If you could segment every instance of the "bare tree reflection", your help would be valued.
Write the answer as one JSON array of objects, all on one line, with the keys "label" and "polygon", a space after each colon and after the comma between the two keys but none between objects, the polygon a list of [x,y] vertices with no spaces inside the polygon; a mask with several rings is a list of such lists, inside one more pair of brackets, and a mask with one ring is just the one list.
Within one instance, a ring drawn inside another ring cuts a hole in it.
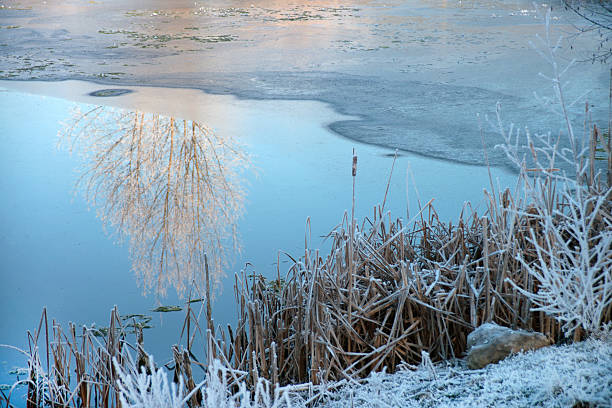
[{"label": "bare tree reflection", "polygon": [[226,264],[227,247],[237,249],[236,225],[243,209],[244,193],[238,178],[249,164],[245,154],[231,138],[218,136],[201,123],[139,112],[126,111],[99,106],[85,113],[76,111],[61,136],[61,143],[67,143],[83,157],[84,169],[77,186],[84,191],[87,201],[96,208],[101,219],[129,243],[134,270],[142,279],[145,291],[153,289],[163,295],[168,286],[173,285],[180,294],[190,280],[202,281],[204,274],[204,254],[207,254],[213,282],[219,282]]}]

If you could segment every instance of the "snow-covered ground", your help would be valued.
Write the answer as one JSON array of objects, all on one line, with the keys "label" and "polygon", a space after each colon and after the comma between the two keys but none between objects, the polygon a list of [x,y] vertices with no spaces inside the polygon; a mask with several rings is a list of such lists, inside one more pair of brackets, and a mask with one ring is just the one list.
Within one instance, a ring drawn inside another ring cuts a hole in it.
[{"label": "snow-covered ground", "polygon": [[330,395],[321,405],[328,407],[526,407],[538,406],[547,407],[573,407],[580,401],[585,406],[612,406],[612,342],[609,338],[605,341],[592,340],[570,345],[548,347],[532,352],[513,356],[497,364],[492,364],[480,370],[468,370],[463,361],[419,367],[416,371],[401,371],[392,375],[379,373],[373,375],[357,387],[345,387]]},{"label": "snow-covered ground", "polygon": [[[244,386],[236,395],[228,396],[226,388],[217,375],[211,375],[209,385],[201,385],[204,396],[203,406],[208,408],[241,407],[245,408],[266,407],[285,407],[300,408],[308,406],[337,408],[342,407],[564,407],[612,407],[612,339],[609,335],[601,340],[590,339],[580,343],[542,348],[536,351],[518,354],[479,370],[469,370],[463,360],[433,364],[426,357],[420,367],[406,367],[395,374],[375,373],[368,378],[355,383],[329,384],[305,391],[303,386],[297,393],[295,386],[285,387],[276,393],[276,398],[268,397],[269,384],[260,381],[256,391],[255,402]],[[133,408],[176,408],[185,406],[182,392],[176,390],[161,369],[153,376],[140,375],[136,377],[122,376],[123,396],[124,405]]]}]

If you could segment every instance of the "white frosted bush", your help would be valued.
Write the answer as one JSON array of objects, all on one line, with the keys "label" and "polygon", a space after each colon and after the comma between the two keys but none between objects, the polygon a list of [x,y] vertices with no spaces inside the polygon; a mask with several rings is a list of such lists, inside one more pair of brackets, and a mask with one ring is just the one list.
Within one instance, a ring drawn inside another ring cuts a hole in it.
[{"label": "white frosted bush", "polygon": [[[567,334],[580,326],[591,333],[602,329],[603,314],[612,303],[612,225],[611,208],[612,188],[595,169],[593,147],[589,146],[590,138],[587,134],[581,140],[575,133],[568,112],[570,105],[565,102],[562,78],[573,62],[563,69],[557,64],[557,55],[561,42],[560,37],[554,44],[550,37],[550,9],[546,15],[546,35],[542,40],[542,48],[537,50],[550,64],[552,71],[550,77],[540,74],[552,82],[554,96],[544,100],[562,120],[568,147],[562,148],[558,139],[548,134],[532,135],[526,130],[526,144],[520,145],[520,130],[511,127],[505,130],[498,108],[498,128],[505,140],[504,144],[498,146],[520,170],[523,187],[529,206],[529,213],[514,208],[516,216],[530,218],[538,224],[538,230],[530,229],[528,241],[535,249],[538,258],[534,263],[526,251],[519,251],[517,257],[524,268],[536,281],[536,290],[530,291],[510,281],[521,294],[527,297],[535,306],[532,310],[544,312],[553,316],[563,323],[563,329]],[[571,177],[557,167],[558,163],[573,170]],[[521,151],[529,152],[529,169],[525,156],[521,156]]]},{"label": "white frosted bush", "polygon": [[568,204],[565,211],[554,211],[553,216],[542,217],[543,234],[538,238],[532,229],[530,241],[537,251],[538,259],[534,264],[526,262],[523,256],[519,256],[520,261],[529,274],[539,282],[539,290],[534,294],[517,287],[520,292],[531,300],[537,306],[531,310],[540,310],[552,315],[564,324],[564,330],[568,333],[580,326],[591,333],[601,329],[603,314],[612,302],[612,223],[606,219],[601,220],[605,225],[601,231],[592,234],[593,226],[603,205],[608,205],[606,196],[583,197],[583,192],[564,193],[567,200],[574,200]]}]

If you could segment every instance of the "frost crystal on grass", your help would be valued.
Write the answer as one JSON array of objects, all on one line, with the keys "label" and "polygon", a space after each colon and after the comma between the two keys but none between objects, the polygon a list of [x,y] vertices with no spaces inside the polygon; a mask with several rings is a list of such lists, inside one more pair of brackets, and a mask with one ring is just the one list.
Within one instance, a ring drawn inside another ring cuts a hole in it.
[{"label": "frost crystal on grass", "polygon": [[209,366],[206,380],[198,384],[190,393],[186,393],[182,375],[178,385],[169,381],[166,373],[163,368],[155,370],[152,357],[149,357],[151,375],[143,367],[140,372],[136,374],[135,369],[129,370],[123,369],[115,360],[115,367],[119,375],[118,384],[122,406],[126,408],[180,408],[187,407],[190,399],[196,392],[201,391],[203,398],[201,406],[207,408],[279,408],[284,407],[291,408],[292,404],[289,395],[290,387],[274,387],[268,382],[262,379],[257,383],[253,394],[246,386],[244,382],[233,383],[237,391],[232,394],[229,378],[235,378],[234,373],[216,360]]},{"label": "frost crystal on grass", "polygon": [[178,385],[172,382],[169,383],[166,373],[161,369],[155,370],[152,357],[150,357],[150,364],[151,374],[148,374],[143,366],[139,373],[129,372],[120,366],[115,359],[114,364],[119,376],[118,386],[120,391],[120,398],[122,406],[133,408],[182,408],[191,395],[184,396],[184,386],[182,376]]}]

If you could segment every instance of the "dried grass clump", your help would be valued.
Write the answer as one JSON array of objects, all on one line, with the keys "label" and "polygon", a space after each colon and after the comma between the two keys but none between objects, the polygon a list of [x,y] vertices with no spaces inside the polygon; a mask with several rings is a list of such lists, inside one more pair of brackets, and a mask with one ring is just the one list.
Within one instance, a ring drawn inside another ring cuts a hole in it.
[{"label": "dried grass clump", "polygon": [[[479,218],[474,214],[454,227],[438,220],[432,207],[427,206],[429,214],[408,228],[400,220],[390,221],[383,216],[382,208],[377,208],[374,218],[365,220],[359,227],[346,216],[342,225],[331,233],[331,252],[325,257],[307,248],[304,257],[294,263],[284,279],[266,280],[262,275],[237,280],[237,293],[240,309],[236,335],[230,335],[231,346],[227,354],[236,368],[248,372],[253,382],[259,375],[280,383],[331,381],[365,376],[384,367],[392,371],[402,363],[419,364],[423,350],[436,360],[461,356],[465,348],[467,334],[483,322],[494,321],[502,325],[539,330],[556,339],[559,333],[558,323],[551,317],[530,311],[530,302],[506,281],[508,277],[525,288],[533,288],[535,282],[521,267],[515,257],[488,218]],[[529,219],[515,220],[517,236],[526,248]]]},{"label": "dried grass clump", "polygon": [[[28,359],[27,378],[16,382],[8,392],[0,391],[0,407],[24,406],[28,408],[56,407],[75,408],[95,407],[106,408],[166,408],[193,407],[221,408],[225,407],[262,408],[291,407],[293,401],[305,401],[296,394],[300,387],[278,387],[263,378],[259,379],[252,390],[238,377],[242,374],[215,360],[206,366],[198,362],[192,351],[194,333],[191,328],[200,332],[195,312],[188,305],[182,334],[188,339],[186,348],[172,346],[174,359],[160,367],[156,366],[152,357],[145,352],[143,346],[142,327],[130,316],[120,316],[116,307],[111,312],[109,328],[83,328],[79,335],[72,323],[67,333],[55,322],[49,327],[45,309],[35,334],[28,333],[29,346],[26,351],[7,346],[23,353]],[[197,383],[192,368],[203,368],[204,374]],[[127,341],[135,334],[137,339],[135,347]]]}]

